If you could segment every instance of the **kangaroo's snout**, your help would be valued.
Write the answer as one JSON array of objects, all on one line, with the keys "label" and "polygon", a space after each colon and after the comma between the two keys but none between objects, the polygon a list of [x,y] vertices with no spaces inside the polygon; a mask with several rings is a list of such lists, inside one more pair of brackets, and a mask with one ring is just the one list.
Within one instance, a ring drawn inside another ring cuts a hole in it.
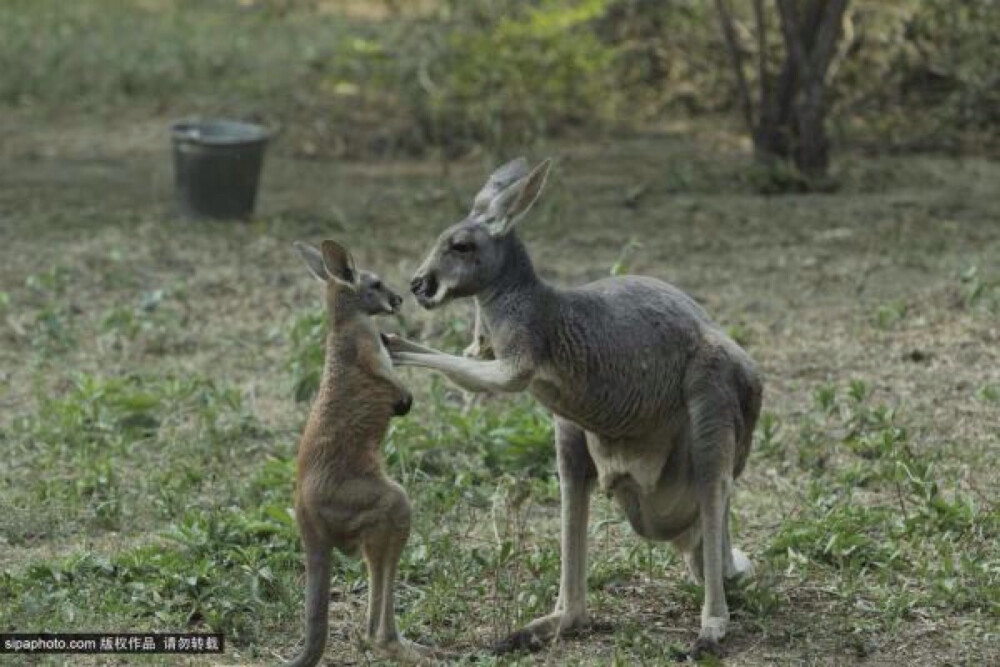
[{"label": "kangaroo's snout", "polygon": [[402,304],[403,300],[401,296],[397,294],[392,293],[389,298],[389,304],[391,308],[392,312],[396,312]]},{"label": "kangaroo's snout", "polygon": [[408,392],[393,404],[393,412],[394,416],[403,416],[409,413],[411,409],[413,400],[412,394]]},{"label": "kangaroo's snout", "polygon": [[418,275],[414,277],[410,284],[411,291],[418,299],[424,306],[435,297],[439,287],[439,283],[436,277],[432,272],[424,275]]}]

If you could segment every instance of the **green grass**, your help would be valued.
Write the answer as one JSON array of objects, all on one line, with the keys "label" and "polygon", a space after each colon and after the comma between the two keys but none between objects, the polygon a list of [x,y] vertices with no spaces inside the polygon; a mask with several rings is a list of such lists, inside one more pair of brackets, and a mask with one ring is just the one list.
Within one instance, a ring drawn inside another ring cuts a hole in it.
[{"label": "green grass", "polygon": [[[868,388],[860,381],[851,382],[844,397],[827,384],[816,393],[822,431],[838,433],[837,440],[825,440],[826,457],[837,459],[836,470],[823,470],[808,486],[804,510],[784,522],[767,549],[768,565],[805,581],[834,577],[838,583],[836,593],[852,622],[851,632],[866,635],[895,631],[903,619],[919,615],[925,618],[943,618],[957,610],[971,610],[994,618],[1000,615],[1000,559],[995,546],[1000,535],[1000,514],[996,506],[957,489],[956,481],[943,471],[942,457],[911,451],[906,428],[899,423],[895,409],[871,403]],[[816,424],[810,423],[810,433],[815,434]]]},{"label": "green grass", "polygon": [[[57,394],[38,395],[36,409],[12,421],[3,432],[12,465],[0,481],[5,508],[0,533],[8,546],[25,547],[82,534],[133,536],[109,553],[85,549],[5,567],[0,578],[0,627],[11,630],[188,629],[220,631],[247,656],[263,658],[274,631],[296,631],[302,602],[300,546],[290,508],[293,469],[291,441],[279,439],[248,409],[241,391],[213,378],[139,374],[111,375],[75,373]],[[766,412],[760,424],[755,461],[779,463],[791,458],[809,477],[802,506],[765,539],[757,580],[731,592],[734,616],[746,627],[768,632],[784,597],[808,582],[829,581],[825,594],[861,654],[879,635],[896,631],[907,618],[943,619],[958,611],[1000,617],[1000,512],[956,488],[933,454],[914,455],[898,409],[875,403],[864,381],[817,386],[813,408],[791,425]],[[383,449],[389,472],[409,489],[418,518],[401,566],[401,626],[411,635],[444,643],[463,641],[471,624],[497,637],[547,610],[556,593],[558,569],[556,536],[540,537],[530,529],[530,515],[541,507],[554,508],[558,498],[549,418],[528,398],[468,407],[446,383],[437,379],[429,385],[419,417],[395,420]],[[680,578],[677,559],[667,547],[631,539],[603,549],[590,568],[591,595],[612,609],[622,604],[617,591],[640,575],[649,581],[664,577],[690,624],[696,619],[702,591]],[[323,322],[309,313],[291,322],[284,383],[288,403],[303,395],[303,371],[318,363]],[[611,662],[666,659],[679,645],[665,646],[632,618],[614,632]],[[354,599],[357,614],[366,577],[360,562],[337,557],[333,588]],[[59,306],[61,271],[30,280],[29,294],[42,284],[54,304],[38,299],[40,313]],[[133,336],[137,328],[118,309],[97,321],[101,331]],[[618,530],[621,519],[601,522]],[[68,335],[86,333],[70,325]]]},{"label": "green grass", "polygon": [[[0,628],[50,630],[94,627],[189,628],[220,631],[254,656],[277,623],[296,625],[302,603],[300,547],[290,508],[293,468],[290,448],[283,447],[248,467],[240,462],[254,439],[270,437],[243,408],[239,393],[202,378],[146,380],[137,376],[106,378],[80,374],[63,396],[42,398],[36,413],[16,421],[7,437],[16,458],[0,489],[8,507],[1,535],[13,547],[67,536],[71,531],[132,533],[142,525],[142,543],[105,557],[84,551],[4,570],[0,585]],[[451,603],[456,585],[503,602],[502,608],[515,618],[497,617],[506,629],[541,611],[555,587],[555,553],[545,549],[520,550],[516,513],[529,495],[550,502],[558,493],[552,474],[551,425],[535,405],[520,399],[508,410],[477,408],[462,414],[438,382],[428,421],[396,421],[383,448],[389,469],[410,488],[421,515],[402,563],[403,579],[420,596],[402,595],[409,603],[401,624],[423,635],[437,635],[437,624],[459,612]],[[468,512],[470,507],[491,513],[500,541],[475,544],[437,534],[441,517]],[[365,585],[363,568],[358,561],[339,558],[334,575],[337,585],[354,592]],[[26,482],[28,469],[46,470],[45,478]],[[234,475],[246,475],[237,488]]]},{"label": "green grass", "polygon": [[[19,390],[6,381],[2,391],[21,400],[0,427],[7,464],[0,474],[0,541],[11,554],[0,563],[0,627],[8,631],[197,630],[225,632],[235,662],[265,663],[292,653],[301,636],[302,554],[290,509],[295,441],[318,380],[325,326],[311,281],[284,297],[287,317],[247,321],[243,331],[223,317],[215,328],[199,328],[238,293],[212,272],[215,259],[230,242],[223,228],[197,225],[184,231],[193,246],[208,244],[199,271],[151,277],[140,246],[159,247],[171,231],[144,227],[132,241],[62,257],[52,268],[32,271],[5,290],[2,306],[18,327]],[[728,644],[737,655],[754,655],[747,641],[806,648],[817,636],[835,656],[875,656],[892,637],[912,627],[939,627],[963,618],[962,642],[990,642],[1000,611],[1000,513],[995,502],[967,482],[962,441],[928,447],[903,398],[889,405],[871,381],[836,375],[802,384],[800,408],[772,398],[761,419],[750,464],[733,509],[736,542],[750,544],[758,577],[729,591],[735,630]],[[472,653],[551,608],[558,588],[558,489],[549,416],[527,396],[471,402],[440,377],[407,374],[418,395],[413,415],[393,422],[382,449],[389,473],[408,488],[416,520],[401,563],[398,613],[401,627],[412,638]],[[589,599],[599,630],[552,650],[566,659],[625,665],[670,660],[689,643],[697,624],[703,589],[687,581],[671,547],[639,540],[607,500],[596,497],[590,531]],[[331,652],[365,652],[359,637],[367,582],[362,562],[336,556],[333,579]],[[469,321],[452,311],[430,330],[443,347],[460,348],[469,332]],[[996,403],[996,382],[982,381],[964,391],[972,406]],[[867,307],[858,309],[858,325],[875,337],[889,332]],[[249,289],[255,307],[266,301],[276,263]],[[750,349],[766,351],[768,342],[751,315],[744,315]],[[975,319],[992,316],[982,302],[961,301],[962,312]],[[395,323],[416,335],[429,330],[412,316]],[[765,503],[772,493],[784,494],[785,510],[777,513]],[[268,224],[238,232],[252,239],[267,239]],[[787,485],[778,493],[764,482],[772,469]],[[212,288],[224,296],[202,305]],[[487,664],[519,661],[481,656]],[[106,269],[89,272],[97,257]]]},{"label": "green grass", "polygon": [[[320,296],[268,219],[251,227],[133,225],[132,217],[111,215],[97,242],[62,254],[50,268],[25,261],[17,279],[5,284],[2,306],[17,363],[0,384],[0,399],[11,402],[0,428],[6,464],[0,471],[0,627],[7,631],[200,630],[225,632],[233,663],[263,664],[292,653],[301,637],[303,557],[290,511],[295,443],[316,384],[325,324],[317,308]],[[771,336],[740,300],[725,313],[752,352],[780,368],[759,425],[755,447],[734,505],[735,541],[748,547],[757,569],[756,579],[729,590],[734,629],[726,646],[753,664],[767,664],[775,650],[791,663],[816,651],[850,660],[882,654],[903,633],[946,627],[971,656],[988,656],[1000,609],[1000,513],[980,472],[993,446],[987,435],[936,428],[913,407],[926,399],[862,375],[829,369],[782,390],[798,367],[775,362]],[[415,509],[414,527],[400,567],[399,623],[408,636],[466,653],[481,653],[490,642],[550,609],[558,588],[558,492],[549,416],[528,396],[470,402],[436,375],[405,373],[417,396],[413,414],[393,422],[382,449],[389,473],[406,487]],[[609,501],[597,495],[590,528],[589,602],[598,629],[533,658],[482,658],[488,665],[551,660],[621,665],[672,660],[696,631],[702,595],[669,546],[638,540]],[[362,563],[338,556],[334,564],[330,655],[365,655],[360,634],[367,580]],[[470,332],[465,310],[454,308],[429,321],[412,312],[393,325],[448,349],[460,349]],[[886,329],[872,314],[872,301],[857,307],[851,333],[871,343],[934,316],[915,298],[912,315]],[[965,411],[992,409],[998,381],[985,372],[954,395]],[[144,248],[167,248],[174,234],[190,252],[192,271],[171,270],[175,258],[149,259]],[[951,305],[965,327],[992,321],[990,306],[980,298]],[[625,241],[611,245],[592,272],[604,276]],[[922,370],[925,366],[883,355],[880,368]],[[253,247],[253,263],[220,260]],[[941,279],[944,291],[964,285],[950,273]],[[282,221],[287,238],[303,236],[293,222]],[[917,639],[918,651],[938,651],[935,644]],[[947,349],[937,348],[933,363],[949,358]],[[657,251],[653,241],[633,261]]]}]

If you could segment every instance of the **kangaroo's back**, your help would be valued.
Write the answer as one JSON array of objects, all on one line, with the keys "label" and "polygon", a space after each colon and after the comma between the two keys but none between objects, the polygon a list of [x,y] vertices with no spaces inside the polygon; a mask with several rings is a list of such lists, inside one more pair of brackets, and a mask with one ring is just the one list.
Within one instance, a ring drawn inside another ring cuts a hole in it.
[{"label": "kangaroo's back", "polygon": [[484,305],[484,313],[498,356],[529,353],[538,368],[529,389],[546,407],[594,432],[615,438],[635,438],[654,430],[671,429],[667,421],[684,418],[684,377],[691,360],[704,348],[714,346],[736,366],[750,361],[737,350],[693,299],[668,283],[649,277],[623,276],[608,278],[573,289],[554,289],[546,286],[530,296],[532,307],[526,308],[510,300],[498,299]]}]

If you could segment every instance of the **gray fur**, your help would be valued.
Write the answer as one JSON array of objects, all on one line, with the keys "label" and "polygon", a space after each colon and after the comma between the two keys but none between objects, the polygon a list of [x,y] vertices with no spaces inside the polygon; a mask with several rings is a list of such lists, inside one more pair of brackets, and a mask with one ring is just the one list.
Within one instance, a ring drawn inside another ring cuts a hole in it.
[{"label": "gray fur", "polygon": [[388,346],[396,363],[437,369],[471,391],[529,391],[556,416],[559,468],[562,491],[562,573],[557,610],[508,638],[506,648],[540,642],[587,621],[585,605],[585,552],[587,503],[594,481],[621,506],[634,530],[649,539],[671,540],[684,555],[693,576],[706,582],[702,628],[692,653],[717,652],[728,621],[722,578],[749,573],[749,561],[729,545],[728,512],[732,482],[744,468],[761,404],[762,384],[751,358],[716,326],[698,304],[677,288],[654,278],[635,276],[610,277],[573,289],[559,289],[537,278],[527,251],[512,229],[537,196],[549,169],[548,161],[502,190],[486,206],[475,206],[467,219],[444,231],[410,285],[421,304],[430,309],[458,297],[475,296],[497,359],[484,361],[455,357],[394,337]]}]

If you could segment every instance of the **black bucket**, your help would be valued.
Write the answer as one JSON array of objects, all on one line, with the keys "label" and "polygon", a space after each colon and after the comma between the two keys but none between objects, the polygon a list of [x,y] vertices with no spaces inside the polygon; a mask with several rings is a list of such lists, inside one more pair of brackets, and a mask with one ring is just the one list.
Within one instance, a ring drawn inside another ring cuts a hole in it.
[{"label": "black bucket", "polygon": [[227,120],[207,120],[203,121],[184,121],[173,124],[171,128],[173,146],[177,203],[182,213],[192,217],[207,217],[223,219],[248,219],[253,213],[264,153],[270,133],[263,126]]}]

